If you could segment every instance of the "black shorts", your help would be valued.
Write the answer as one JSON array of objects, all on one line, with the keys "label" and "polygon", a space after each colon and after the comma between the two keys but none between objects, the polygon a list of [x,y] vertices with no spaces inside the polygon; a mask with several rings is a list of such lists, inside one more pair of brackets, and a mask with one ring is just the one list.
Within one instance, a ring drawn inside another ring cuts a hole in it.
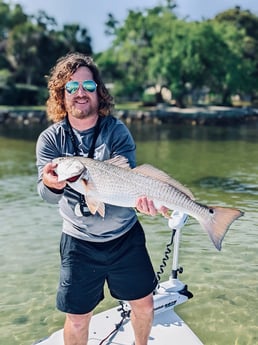
[{"label": "black shorts", "polygon": [[145,234],[139,222],[136,222],[132,229],[125,234],[118,238],[107,242],[98,243],[80,240],[63,233],[60,246],[61,258],[60,282],[57,294],[57,308],[64,312],[74,314],[84,314],[93,310],[104,297],[104,283],[107,282],[111,295],[115,298],[121,300],[135,300],[146,296],[154,290],[157,284],[157,279],[149,256],[145,244]]}]

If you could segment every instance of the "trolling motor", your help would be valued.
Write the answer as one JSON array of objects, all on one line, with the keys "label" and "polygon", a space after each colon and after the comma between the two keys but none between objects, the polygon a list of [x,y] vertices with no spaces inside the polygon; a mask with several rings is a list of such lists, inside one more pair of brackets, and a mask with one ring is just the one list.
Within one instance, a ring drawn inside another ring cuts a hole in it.
[{"label": "trolling motor", "polygon": [[[188,290],[187,286],[178,279],[178,273],[183,273],[183,268],[179,266],[178,262],[179,256],[180,235],[181,229],[185,224],[189,216],[179,211],[174,211],[169,219],[168,224],[169,227],[172,231],[172,236],[171,243],[173,243],[173,250],[172,269],[171,274],[168,281],[163,282],[159,284],[154,294],[154,313],[158,313],[164,311],[177,305],[185,302],[189,299],[193,297],[193,294]],[[164,265],[164,258],[163,260],[163,267]]]},{"label": "trolling motor", "polygon": [[[173,250],[172,269],[171,274],[168,280],[164,282],[159,283],[158,286],[154,292],[154,315],[165,311],[185,302],[189,299],[193,297],[193,294],[188,290],[187,286],[178,279],[178,273],[183,273],[183,268],[178,265],[179,254],[180,234],[181,229],[185,224],[189,216],[179,211],[173,211],[170,218],[169,217],[168,225],[172,232],[171,242],[167,246],[164,257],[160,266],[160,270],[157,274],[158,281],[160,280],[160,276],[164,271],[164,267],[166,266],[166,262],[169,258],[169,254],[171,251],[169,247],[173,244]],[[123,315],[130,315],[130,304],[124,301],[120,301],[120,305]]]},{"label": "trolling motor", "polygon": [[180,233],[182,227],[186,224],[188,217],[189,216],[185,214],[177,211],[174,211],[169,219],[168,224],[168,225],[171,229],[171,230],[175,232],[174,243],[174,248],[172,266],[171,278],[174,280],[177,280],[178,274],[179,273],[183,273],[183,268],[178,266],[179,253]]}]

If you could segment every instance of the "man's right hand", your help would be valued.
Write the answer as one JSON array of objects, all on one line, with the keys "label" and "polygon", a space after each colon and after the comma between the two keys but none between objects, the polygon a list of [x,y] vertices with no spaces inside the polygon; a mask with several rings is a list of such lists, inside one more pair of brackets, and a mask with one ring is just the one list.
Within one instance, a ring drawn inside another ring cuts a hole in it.
[{"label": "man's right hand", "polygon": [[66,181],[62,181],[60,182],[59,183],[57,174],[55,173],[55,169],[57,165],[58,164],[48,163],[47,163],[43,169],[43,175],[42,180],[44,184],[45,185],[50,188],[58,190],[60,190],[64,189],[66,185]]}]

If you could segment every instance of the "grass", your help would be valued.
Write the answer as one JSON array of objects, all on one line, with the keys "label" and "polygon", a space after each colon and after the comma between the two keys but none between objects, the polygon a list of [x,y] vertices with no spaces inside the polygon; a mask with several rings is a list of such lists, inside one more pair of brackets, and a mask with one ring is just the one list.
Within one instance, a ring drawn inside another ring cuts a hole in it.
[{"label": "grass", "polygon": [[45,106],[14,106],[0,105],[0,110],[2,110],[6,111],[6,110],[10,111],[14,110],[15,111],[26,111],[41,110],[45,110]]}]

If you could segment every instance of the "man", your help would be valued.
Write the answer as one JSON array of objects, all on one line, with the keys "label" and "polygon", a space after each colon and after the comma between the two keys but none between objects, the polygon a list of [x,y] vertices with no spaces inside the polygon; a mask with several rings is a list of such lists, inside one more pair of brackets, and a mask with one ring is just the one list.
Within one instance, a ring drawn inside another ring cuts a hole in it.
[{"label": "man", "polygon": [[[135,166],[135,144],[130,133],[124,124],[110,114],[113,104],[113,99],[104,85],[97,67],[90,57],[77,53],[71,53],[59,59],[51,71],[48,81],[49,97],[47,103],[47,115],[54,123],[39,135],[36,148],[38,173],[38,192],[43,199],[50,203],[59,203],[60,213],[63,218],[63,225],[60,246],[61,264],[60,281],[57,293],[57,308],[66,313],[64,329],[64,345],[83,345],[87,344],[89,325],[93,310],[104,297],[103,286],[106,280],[112,296],[120,300],[128,300],[131,306],[131,320],[134,331],[136,345],[146,345],[152,324],[153,316],[153,302],[152,293],[156,286],[157,281],[145,244],[145,236],[134,209],[107,205],[104,221],[98,214],[94,215],[90,214],[83,196],[79,194],[62,182],[58,182],[55,170],[56,166],[51,162],[55,157],[78,155],[104,160],[120,155],[127,158],[132,168]],[[152,215],[158,213],[152,202],[144,197],[138,199],[136,207],[140,212]]]}]

